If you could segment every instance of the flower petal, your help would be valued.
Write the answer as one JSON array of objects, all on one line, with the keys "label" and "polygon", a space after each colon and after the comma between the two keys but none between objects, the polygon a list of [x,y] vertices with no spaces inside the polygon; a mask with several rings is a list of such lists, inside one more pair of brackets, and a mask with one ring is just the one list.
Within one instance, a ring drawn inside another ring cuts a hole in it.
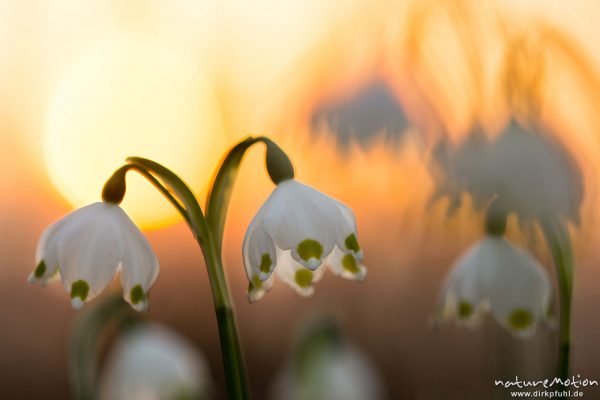
[{"label": "flower petal", "polygon": [[358,240],[357,226],[354,214],[350,208],[343,204],[338,202],[338,206],[340,213],[340,217],[336,225],[337,231],[337,247],[345,253],[352,253],[357,260],[361,261],[363,257],[363,253]]},{"label": "flower petal", "polygon": [[323,194],[312,188],[293,180],[281,182],[273,192],[267,201],[269,208],[265,210],[264,222],[266,230],[274,241],[277,247],[283,250],[291,250],[291,255],[295,260],[311,270],[315,270],[332,251],[337,239],[336,223],[341,219],[337,201]]},{"label": "flower petal", "polygon": [[249,303],[253,303],[261,299],[266,293],[272,289],[274,282],[275,274],[271,274],[265,281],[261,281],[258,275],[256,275],[249,279],[249,283],[248,287],[247,296]]},{"label": "flower petal", "polygon": [[502,239],[493,239],[488,241],[488,245],[498,263],[494,269],[490,268],[484,282],[492,311],[500,323],[516,335],[524,337],[530,336],[534,333],[537,322],[545,320],[547,316],[547,312],[551,302],[551,284],[546,270],[529,254]]},{"label": "flower petal", "polygon": [[159,264],[150,244],[146,238],[133,222],[129,218],[122,209],[119,209],[121,214],[119,218],[121,221],[120,226],[126,247],[121,262],[121,277],[124,293],[124,298],[132,307],[138,311],[142,311],[146,309],[148,305],[148,291],[154,284],[158,276],[159,270]]},{"label": "flower petal", "polygon": [[295,290],[299,294],[304,297],[311,296],[314,292],[313,283],[321,279],[325,269],[324,266],[320,266],[314,271],[308,269],[304,266],[296,261],[291,255],[289,251],[278,249],[278,263],[276,269],[277,276]]},{"label": "flower petal", "polygon": [[247,277],[251,283],[255,275],[262,281],[266,281],[271,275],[275,267],[277,260],[275,245],[266,231],[264,227],[264,211],[268,204],[264,204],[253,219],[245,235],[243,243],[243,259]]},{"label": "flower petal", "polygon": [[92,214],[90,211],[98,207],[93,204],[76,210],[56,221],[44,230],[37,244],[35,260],[36,262],[36,268],[30,275],[28,279],[30,283],[40,282],[44,286],[57,275],[59,266],[58,255],[58,248],[65,238],[70,236],[84,225],[86,224]]},{"label": "flower petal", "polygon": [[476,326],[480,321],[482,304],[486,298],[485,288],[482,284],[481,278],[486,272],[486,265],[489,265],[489,256],[483,240],[470,248],[453,266],[443,289],[438,311],[442,319],[455,319],[457,323],[469,326]]},{"label": "flower petal", "polygon": [[365,280],[367,272],[366,268],[356,257],[353,253],[345,253],[336,246],[328,258],[327,263],[329,267],[334,274],[350,280],[361,282]]},{"label": "flower petal", "polygon": [[[116,214],[123,211],[117,206],[103,203],[96,203],[86,208],[86,213],[72,219],[57,236],[57,252],[60,272],[65,290],[71,293],[73,299],[80,299],[73,302],[74,306],[80,305],[78,301],[86,301],[92,299],[103,290],[114,275],[124,251],[124,245]],[[89,286],[87,290],[82,289],[85,285]]]}]

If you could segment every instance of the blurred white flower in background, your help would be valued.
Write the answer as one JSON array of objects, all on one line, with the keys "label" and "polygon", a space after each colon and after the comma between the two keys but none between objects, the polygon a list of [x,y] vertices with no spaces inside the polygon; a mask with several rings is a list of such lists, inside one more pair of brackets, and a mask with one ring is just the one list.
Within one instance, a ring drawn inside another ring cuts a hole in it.
[{"label": "blurred white flower in background", "polygon": [[575,222],[579,221],[579,210],[583,197],[583,179],[579,168],[572,157],[562,145],[546,133],[527,128],[513,119],[493,142],[486,137],[484,133],[477,129],[464,142],[453,148],[446,142],[440,143],[434,151],[432,169],[436,184],[436,190],[432,200],[446,196],[450,199],[450,211],[460,207],[463,193],[469,194],[473,200],[475,207],[480,208],[489,202],[495,196],[502,198],[508,212],[514,212],[521,220],[562,216]]},{"label": "blurred white flower in background", "polygon": [[516,247],[501,237],[490,235],[479,241],[464,254],[453,267],[450,272],[440,298],[438,319],[445,320],[453,319],[460,324],[473,327],[478,324],[484,311],[490,309],[500,324],[519,337],[528,337],[534,334],[538,322],[552,323],[549,313],[551,305],[551,284],[547,271],[528,253]]},{"label": "blurred white flower in background", "polygon": [[323,321],[311,328],[296,346],[293,353],[276,376],[272,387],[271,400],[379,400],[385,398],[383,384],[376,370],[367,357],[359,348],[340,336],[339,330],[329,321]]},{"label": "blurred white flower in background", "polygon": [[99,394],[100,400],[189,400],[212,399],[213,384],[208,367],[203,357],[193,344],[172,330],[156,323],[142,323],[122,335],[110,351],[101,376]]},{"label": "blurred white flower in background", "polygon": [[36,255],[36,268],[27,279],[31,283],[39,282],[44,286],[53,278],[60,277],[66,291],[70,293],[72,306],[77,309],[97,296],[108,284],[118,270],[120,270],[125,300],[140,312],[148,307],[148,291],[155,282],[159,272],[158,261],[148,241],[138,228],[118,205],[110,202],[97,202],[74,211],[48,227],[42,234],[37,246]]},{"label": "blurred white flower in background", "polygon": [[338,201],[310,187],[291,179],[279,183],[253,219],[244,237],[243,250],[244,263],[249,281],[248,298],[250,302],[256,301],[272,288],[275,274],[301,295],[308,296],[314,292],[313,284],[322,277],[326,264],[334,274],[356,281],[363,281],[366,276],[366,269],[361,263],[363,253],[358,242],[357,226],[352,210]]}]

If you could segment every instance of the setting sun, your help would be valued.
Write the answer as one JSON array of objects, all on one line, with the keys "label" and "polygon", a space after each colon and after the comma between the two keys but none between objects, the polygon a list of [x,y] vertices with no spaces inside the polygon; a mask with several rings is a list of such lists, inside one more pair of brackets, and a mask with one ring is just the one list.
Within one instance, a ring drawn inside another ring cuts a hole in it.
[{"label": "setting sun", "polygon": [[[46,121],[45,154],[49,174],[55,186],[75,207],[98,201],[103,183],[129,156],[148,157],[170,166],[197,192],[203,191],[225,146],[222,124],[215,98],[198,65],[181,53],[152,44],[140,38],[121,35],[102,42],[91,49],[67,72],[51,101]],[[128,191],[122,206],[136,222],[148,227],[169,221],[175,216],[175,212],[147,181],[131,173],[128,179]]]}]

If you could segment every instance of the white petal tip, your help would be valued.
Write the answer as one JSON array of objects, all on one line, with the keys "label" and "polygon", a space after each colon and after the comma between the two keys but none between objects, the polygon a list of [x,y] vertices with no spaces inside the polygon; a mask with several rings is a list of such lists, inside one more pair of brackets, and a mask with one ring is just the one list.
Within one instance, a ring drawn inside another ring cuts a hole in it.
[{"label": "white petal tip", "polygon": [[360,250],[359,251],[354,253],[355,258],[359,261],[361,261],[363,258],[363,252],[364,251]]},{"label": "white petal tip", "polygon": [[367,274],[366,270],[364,270],[355,275],[355,276],[354,280],[359,283],[363,283],[366,279],[367,278]]},{"label": "white petal tip", "polygon": [[247,299],[250,304],[252,304],[259,300],[264,296],[265,292],[264,290],[252,290],[247,293]]},{"label": "white petal tip", "polygon": [[135,310],[139,312],[144,312],[148,310],[149,305],[148,301],[141,301],[135,304],[131,304],[131,307]]},{"label": "white petal tip", "polygon": [[312,286],[308,286],[310,287],[299,287],[295,288],[297,293],[301,296],[305,298],[311,297],[314,293],[314,287]]},{"label": "white petal tip", "polygon": [[27,280],[28,283],[31,284],[35,284],[37,281],[38,280],[32,272],[28,277]]},{"label": "white petal tip", "polygon": [[78,297],[74,297],[71,301],[71,305],[73,309],[77,310],[81,309],[84,303],[85,302]]}]

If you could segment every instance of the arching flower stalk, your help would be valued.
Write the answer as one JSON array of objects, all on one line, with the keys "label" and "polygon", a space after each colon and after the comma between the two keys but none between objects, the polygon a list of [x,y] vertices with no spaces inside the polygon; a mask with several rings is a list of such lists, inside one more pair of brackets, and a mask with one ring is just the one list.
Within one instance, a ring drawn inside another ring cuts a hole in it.
[{"label": "arching flower stalk", "polygon": [[[106,286],[117,270],[121,270],[125,299],[137,310],[146,309],[148,302],[148,292],[158,276],[158,262],[147,241],[119,206],[126,193],[125,177],[129,170],[135,170],[149,180],[182,215],[202,250],[211,286],[219,330],[227,386],[231,399],[246,399],[250,397],[244,364],[233,313],[233,307],[222,265],[221,251],[225,218],[238,168],[246,151],[255,143],[264,143],[266,147],[266,167],[272,181],[278,186],[250,226],[244,245],[244,261],[250,282],[249,301],[257,299],[272,286],[272,272],[277,269],[279,277],[305,296],[312,293],[312,284],[323,272],[322,264],[325,260],[336,274],[359,281],[364,279],[367,270],[360,264],[362,252],[358,243],[354,216],[349,208],[311,188],[294,181],[294,170],[288,157],[274,142],[264,137],[250,137],[235,145],[228,153],[215,176],[206,204],[206,216],[190,188],[175,174],[160,164],[147,159],[132,157],[109,178],[102,191],[102,201],[71,213],[48,228],[41,237],[36,256],[38,265],[28,280],[45,284],[53,277],[60,277],[66,290],[71,294],[73,307],[78,308],[99,294]],[[283,207],[293,209],[287,213]]]},{"label": "arching flower stalk", "polygon": [[503,132],[492,141],[476,129],[471,137],[454,149],[442,144],[436,150],[434,171],[438,186],[434,198],[447,196],[452,206],[451,211],[459,206],[464,193],[469,194],[476,208],[481,207],[495,197],[501,200],[506,213],[513,213],[523,226],[539,226],[552,257],[559,289],[560,319],[558,361],[558,376],[565,379],[569,376],[570,352],[570,321],[573,286],[574,259],[570,235],[566,223],[578,224],[580,220],[580,210],[584,194],[584,189],[582,173],[576,162],[561,144],[547,135],[541,127],[525,118],[521,120],[512,119]]}]

